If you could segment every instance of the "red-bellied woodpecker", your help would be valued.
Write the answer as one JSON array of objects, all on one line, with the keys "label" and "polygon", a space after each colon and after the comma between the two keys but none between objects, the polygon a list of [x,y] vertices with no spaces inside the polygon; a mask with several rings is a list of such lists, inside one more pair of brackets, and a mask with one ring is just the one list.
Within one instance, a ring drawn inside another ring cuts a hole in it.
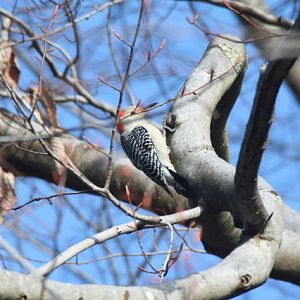
[{"label": "red-bellied woodpecker", "polygon": [[159,185],[168,193],[173,196],[170,186],[172,187],[179,193],[187,197],[189,194],[189,186],[186,180],[176,173],[169,157],[169,150],[164,136],[159,128],[145,119],[145,114],[146,114],[140,106],[132,106],[120,111],[118,117],[117,128],[120,135],[121,144],[125,152],[135,167],[136,167],[142,171],[153,181]]}]

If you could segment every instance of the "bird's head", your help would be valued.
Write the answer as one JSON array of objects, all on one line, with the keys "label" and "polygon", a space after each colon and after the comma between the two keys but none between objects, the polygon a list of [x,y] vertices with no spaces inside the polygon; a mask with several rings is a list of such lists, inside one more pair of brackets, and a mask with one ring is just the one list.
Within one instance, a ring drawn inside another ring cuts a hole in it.
[{"label": "bird's head", "polygon": [[132,124],[138,120],[144,118],[146,114],[143,107],[139,105],[140,106],[130,106],[124,109],[121,109],[118,114],[117,127],[117,129],[119,133],[123,133],[125,129],[126,126]]}]

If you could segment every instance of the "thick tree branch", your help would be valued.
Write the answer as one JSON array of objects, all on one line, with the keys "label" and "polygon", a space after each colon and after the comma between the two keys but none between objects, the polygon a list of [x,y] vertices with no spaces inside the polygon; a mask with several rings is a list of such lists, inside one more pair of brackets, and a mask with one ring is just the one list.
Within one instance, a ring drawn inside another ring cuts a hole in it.
[{"label": "thick tree branch", "polygon": [[[262,269],[272,269],[272,260],[268,254],[269,250],[270,242],[265,240],[258,240],[246,243],[236,250],[220,264],[203,272],[188,277],[184,279],[171,282],[152,287],[114,287],[98,285],[73,285],[60,283],[48,280],[44,283],[45,295],[45,299],[68,299],[72,299],[81,297],[89,299],[121,299],[125,296],[134,299],[167,299],[217,299],[234,296],[244,292],[263,282],[266,278],[257,270],[256,265],[258,262]],[[24,275],[7,271],[1,271],[0,276],[1,281],[0,292],[4,298],[17,299],[21,295],[25,295],[31,299],[37,298],[38,292],[42,287],[43,280],[39,277],[30,275]],[[55,297],[50,294],[55,290]]]},{"label": "thick tree branch", "polygon": [[230,87],[224,94],[215,109],[212,116],[211,127],[211,137],[212,145],[214,149],[218,156],[222,158],[228,162],[230,162],[230,155],[228,139],[226,126],[228,117],[235,102],[240,92],[244,75],[244,73],[241,73]]},{"label": "thick tree branch", "polygon": [[[217,167],[222,173],[224,162],[217,157],[212,144],[211,137],[211,128],[215,129],[211,124],[216,117],[214,115],[219,104],[223,102],[223,111],[225,110],[223,101],[227,99],[229,108],[231,108],[238,93],[241,83],[242,76],[247,65],[247,60],[244,45],[231,42],[224,39],[216,38],[209,46],[205,55],[198,66],[192,73],[182,88],[183,96],[175,102],[170,113],[167,118],[168,127],[172,127],[172,130],[167,130],[167,136],[168,142],[171,147],[171,158],[178,172],[188,180],[196,196],[196,200],[205,205],[208,210],[210,207],[215,211],[217,210],[230,209],[230,202],[227,198],[233,196],[233,190],[227,190],[218,194],[218,190],[225,188],[226,184],[222,180],[227,178],[213,173]],[[218,122],[223,130],[226,122],[228,113],[224,113],[224,117],[219,115],[220,120]],[[203,199],[203,193],[204,189],[207,197],[218,199],[216,204],[215,202],[206,203]],[[212,179],[216,180],[215,184],[220,187],[210,191]],[[206,167],[210,164],[218,163],[213,169]],[[234,83],[235,91],[231,88]],[[211,171],[213,177],[208,176]],[[181,91],[178,95],[182,95]],[[226,186],[231,188],[229,184]],[[193,93],[189,92],[197,91]]]},{"label": "thick tree branch", "polygon": [[[248,122],[246,131],[239,156],[235,178],[235,186],[237,197],[236,205],[238,206],[244,223],[244,229],[246,234],[251,234],[256,233],[263,229],[268,219],[268,214],[262,203],[262,200],[257,189],[257,176],[263,153],[266,148],[269,130],[273,120],[274,109],[278,91],[283,81],[296,60],[296,56],[290,59],[286,58],[270,62],[266,67],[262,69],[258,84],[251,114]],[[300,16],[294,24],[293,30],[297,29],[300,25]]]},{"label": "thick tree branch", "polygon": [[[176,170],[188,180],[195,196],[192,204],[203,206],[207,211],[216,213],[223,210],[229,210],[234,216],[237,222],[245,217],[236,209],[233,200],[235,196],[234,187],[234,168],[223,160],[216,156],[210,140],[210,124],[217,105],[229,88],[244,70],[246,65],[246,57],[243,45],[223,39],[216,38],[209,46],[199,65],[193,72],[185,84],[183,90],[187,93],[199,86],[206,86],[193,95],[185,96],[175,102],[168,117],[172,122],[168,125],[174,129],[167,132],[168,140],[172,150],[171,154]],[[269,215],[273,212],[274,216],[263,233],[254,239],[269,240],[269,245],[259,244],[257,251],[264,253],[264,247],[270,249],[263,259],[269,263],[260,267],[260,279],[253,286],[261,284],[269,277],[281,240],[283,227],[282,216],[282,204],[280,198],[273,194],[270,187],[260,178],[259,183],[259,189],[263,196],[265,205]],[[242,266],[242,260],[252,260],[252,253],[240,252],[245,245],[251,245],[253,239],[246,243],[236,249],[225,259],[229,262],[223,270],[234,268],[234,264],[239,262]],[[232,282],[230,289],[235,290],[234,286],[239,287],[239,280]],[[220,293],[219,298],[229,297],[224,290],[224,294]],[[240,268],[240,272],[246,272],[246,266]],[[215,277],[220,274],[217,266],[218,273],[213,273]],[[204,83],[212,81],[207,87]],[[233,105],[230,101],[228,105]]]}]

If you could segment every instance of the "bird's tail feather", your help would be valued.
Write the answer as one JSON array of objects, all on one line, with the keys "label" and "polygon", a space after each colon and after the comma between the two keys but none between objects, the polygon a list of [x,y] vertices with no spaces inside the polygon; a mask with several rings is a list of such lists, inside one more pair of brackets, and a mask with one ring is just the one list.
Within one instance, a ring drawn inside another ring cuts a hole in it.
[{"label": "bird's tail feather", "polygon": [[189,184],[185,178],[184,178],[174,171],[168,168],[168,170],[171,176],[172,177],[167,180],[171,180],[170,185],[172,185],[176,191],[178,193],[188,198],[190,198],[191,194],[190,193],[191,189]]}]

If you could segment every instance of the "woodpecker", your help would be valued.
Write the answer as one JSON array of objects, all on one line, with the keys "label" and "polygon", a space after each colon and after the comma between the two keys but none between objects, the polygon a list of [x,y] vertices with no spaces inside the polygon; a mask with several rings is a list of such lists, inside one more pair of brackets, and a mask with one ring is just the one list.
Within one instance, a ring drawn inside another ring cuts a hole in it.
[{"label": "woodpecker", "polygon": [[117,129],[120,134],[120,139],[122,147],[128,157],[136,168],[140,169],[142,171],[153,181],[159,185],[169,194],[173,197],[173,194],[170,188],[171,186],[179,193],[186,197],[189,197],[189,186],[186,180],[177,174],[169,158],[169,149],[162,131],[156,126],[148,121],[145,117],[146,113],[141,106],[131,106],[123,110],[119,111],[117,123]]}]

